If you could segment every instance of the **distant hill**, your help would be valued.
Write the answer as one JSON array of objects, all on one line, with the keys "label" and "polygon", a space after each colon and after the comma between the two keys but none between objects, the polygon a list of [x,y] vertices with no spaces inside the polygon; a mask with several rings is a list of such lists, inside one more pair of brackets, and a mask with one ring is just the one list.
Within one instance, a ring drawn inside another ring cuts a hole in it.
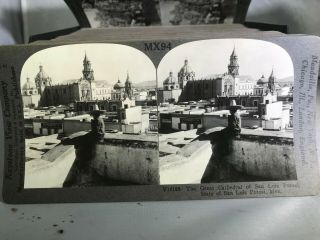
[{"label": "distant hill", "polygon": [[[110,87],[114,87],[112,86],[115,85],[107,81],[103,80],[94,80],[96,84],[102,85]],[[71,84],[76,83],[80,81],[80,77],[79,79],[73,79],[65,80],[62,82],[58,84]]]},{"label": "distant hill", "polygon": [[196,80],[209,79],[215,79],[221,77],[222,77],[223,74],[212,74],[205,76],[206,77],[196,78]]},{"label": "distant hill", "polygon": [[[293,76],[289,76],[289,77],[282,78],[280,79],[276,78],[276,82],[280,83],[279,84],[283,83],[287,83],[292,82],[294,81],[294,77]],[[222,74],[210,74],[212,75],[208,75],[202,78],[196,80],[207,79],[215,79],[222,76]],[[252,79],[252,77],[248,75],[240,75],[240,78],[247,78]]]},{"label": "distant hill", "polygon": [[156,82],[155,80],[153,81],[146,81],[137,83],[133,83],[133,86],[134,88],[143,89],[156,88]]},{"label": "distant hill", "polygon": [[289,76],[289,77],[278,79],[276,79],[276,82],[280,83],[293,82],[294,81],[294,77],[293,76]]}]

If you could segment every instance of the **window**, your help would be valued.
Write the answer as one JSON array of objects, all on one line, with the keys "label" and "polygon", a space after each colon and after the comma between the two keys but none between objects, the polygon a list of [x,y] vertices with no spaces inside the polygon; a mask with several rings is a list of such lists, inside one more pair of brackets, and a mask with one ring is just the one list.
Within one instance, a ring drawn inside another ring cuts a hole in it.
[{"label": "window", "polygon": [[126,109],[128,109],[128,104],[125,104],[124,107]]},{"label": "window", "polygon": [[258,106],[258,101],[256,100],[255,99],[253,103],[255,108],[256,107]]},{"label": "window", "polygon": [[113,104],[112,109],[113,112],[117,111],[117,107],[118,106],[114,105]]},{"label": "window", "polygon": [[269,104],[269,100],[266,100],[266,104]]}]

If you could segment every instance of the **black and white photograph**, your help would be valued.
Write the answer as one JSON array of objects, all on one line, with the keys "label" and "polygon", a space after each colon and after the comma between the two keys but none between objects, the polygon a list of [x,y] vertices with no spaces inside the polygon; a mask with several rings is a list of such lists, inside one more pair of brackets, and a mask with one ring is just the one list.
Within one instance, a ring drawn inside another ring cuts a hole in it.
[{"label": "black and white photograph", "polygon": [[275,181],[297,180],[297,175],[294,155],[293,128],[293,108],[294,70],[292,61],[287,51],[275,44],[266,41],[247,39],[217,39],[197,41],[183,44],[170,51],[162,60],[158,68],[159,132],[159,167],[161,184],[186,184],[240,182]]},{"label": "black and white photograph", "polygon": [[188,25],[211,24],[216,24],[233,23],[236,12],[238,1],[236,0],[175,0],[160,0],[161,17],[162,25]]},{"label": "black and white photograph", "polygon": [[92,28],[117,27],[143,26],[160,25],[161,22],[160,17],[159,0],[81,0],[81,6]]},{"label": "black and white photograph", "polygon": [[24,188],[50,188],[100,186],[146,185],[159,184],[158,157],[158,141],[156,121],[151,116],[157,114],[156,85],[156,70],[150,59],[142,52],[132,47],[118,44],[74,44],[55,47],[42,50],[31,55],[25,63],[21,72],[21,92],[24,110],[25,154],[25,169]]}]

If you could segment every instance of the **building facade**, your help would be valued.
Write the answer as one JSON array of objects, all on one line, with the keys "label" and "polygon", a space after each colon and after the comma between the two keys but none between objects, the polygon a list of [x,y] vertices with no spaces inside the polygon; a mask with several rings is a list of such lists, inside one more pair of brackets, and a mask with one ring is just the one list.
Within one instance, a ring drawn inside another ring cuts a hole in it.
[{"label": "building facade", "polygon": [[[163,89],[158,92],[158,97],[161,103],[162,102],[170,102],[168,103],[174,102],[178,102],[179,98],[181,94],[182,90],[180,87],[182,85],[183,87],[183,82],[184,80],[182,75],[180,75],[180,82],[173,76],[173,72],[171,70],[169,74],[169,75],[163,82]],[[183,74],[181,71],[180,69],[181,74]],[[183,77],[186,78],[186,75]]]},{"label": "building facade", "polygon": [[63,81],[63,82],[58,84],[54,84],[52,79],[46,74],[42,65],[39,66],[39,71],[36,76],[34,80],[34,84],[29,80],[27,78],[27,83],[23,86],[22,91],[24,106],[28,106],[29,105],[39,98],[38,103],[34,103],[34,107],[41,106],[48,106],[67,105],[76,101],[81,101],[100,100],[111,99],[111,94],[112,88],[108,85],[106,81],[99,81],[95,80],[94,75],[94,71],[91,65],[91,63],[86,54],[85,55],[83,61],[83,66],[82,75],[79,79]]},{"label": "building facade", "polygon": [[[218,97],[227,99],[237,97],[245,98],[257,96],[257,97],[264,96],[270,93],[273,95],[277,95],[281,91],[281,87],[276,81],[273,68],[270,75],[267,79],[263,74],[260,79],[256,80],[249,76],[244,75],[240,75],[240,67],[238,63],[238,56],[234,47],[230,56],[228,64],[226,73],[203,79],[198,80],[186,81],[179,99],[180,102],[196,101],[203,100],[208,100],[213,99]],[[247,99],[246,102],[250,102],[252,100]]]},{"label": "building facade", "polygon": [[24,107],[35,108],[33,107],[38,107],[40,99],[40,95],[36,86],[34,82],[30,81],[30,78],[27,78],[25,83],[22,88],[22,98]]}]

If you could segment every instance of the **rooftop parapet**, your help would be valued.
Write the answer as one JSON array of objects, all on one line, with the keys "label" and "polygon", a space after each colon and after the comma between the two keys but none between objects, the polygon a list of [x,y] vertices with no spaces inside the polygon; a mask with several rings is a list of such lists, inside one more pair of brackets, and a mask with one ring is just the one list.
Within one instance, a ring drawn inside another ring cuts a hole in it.
[{"label": "rooftop parapet", "polygon": [[[293,132],[288,132],[242,129],[241,134],[228,142],[229,146],[229,154],[219,158],[221,149],[218,143],[212,146],[208,138],[204,141],[196,140],[182,147],[177,154],[168,154],[160,159],[160,168],[161,184],[175,184],[200,183],[205,170],[211,160],[212,171],[209,182],[226,182],[231,181],[235,182],[246,181],[255,181],[294,180],[297,178],[295,164],[293,142]],[[223,129],[218,127],[206,131],[205,134]]]}]

